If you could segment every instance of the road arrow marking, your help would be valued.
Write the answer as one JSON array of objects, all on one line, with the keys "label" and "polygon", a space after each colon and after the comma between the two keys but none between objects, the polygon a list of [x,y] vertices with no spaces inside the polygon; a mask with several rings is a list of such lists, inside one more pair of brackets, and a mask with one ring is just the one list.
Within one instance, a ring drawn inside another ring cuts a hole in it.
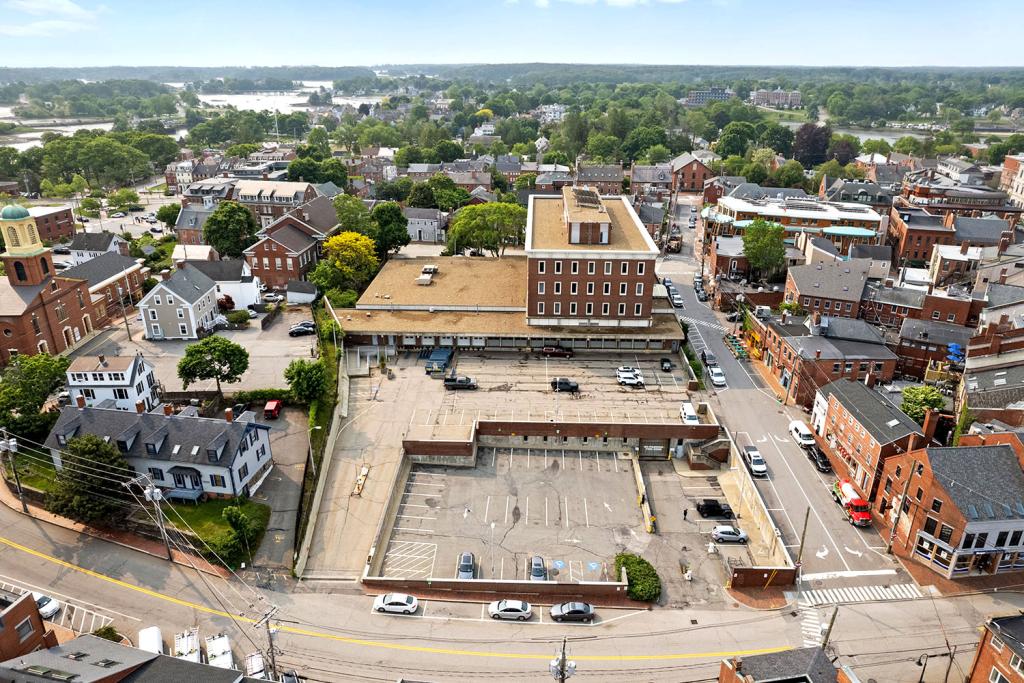
[{"label": "road arrow marking", "polygon": [[821,549],[815,553],[818,558],[821,559],[825,558],[830,553],[826,546],[823,545]]}]

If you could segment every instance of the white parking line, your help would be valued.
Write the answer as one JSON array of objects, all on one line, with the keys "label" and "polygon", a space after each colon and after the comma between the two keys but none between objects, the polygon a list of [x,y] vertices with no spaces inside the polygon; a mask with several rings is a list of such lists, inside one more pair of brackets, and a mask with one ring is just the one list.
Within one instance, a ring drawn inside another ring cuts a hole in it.
[{"label": "white parking line", "polygon": [[585,513],[585,519],[586,527],[588,528],[590,527],[589,520],[589,516],[587,502],[587,500],[584,496],[583,500]]}]

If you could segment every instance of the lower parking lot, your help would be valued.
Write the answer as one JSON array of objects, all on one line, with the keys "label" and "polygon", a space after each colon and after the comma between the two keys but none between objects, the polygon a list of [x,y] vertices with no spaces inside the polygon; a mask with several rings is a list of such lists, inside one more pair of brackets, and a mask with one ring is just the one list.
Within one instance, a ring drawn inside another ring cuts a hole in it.
[{"label": "lower parking lot", "polygon": [[615,552],[640,550],[647,543],[630,462],[606,453],[573,450],[480,448],[476,468],[468,469],[415,466],[404,486],[381,572],[383,576],[416,579],[455,577],[458,554],[472,551],[476,562],[475,579],[527,580],[530,557],[537,555],[544,557],[551,581],[569,582],[612,580]]}]

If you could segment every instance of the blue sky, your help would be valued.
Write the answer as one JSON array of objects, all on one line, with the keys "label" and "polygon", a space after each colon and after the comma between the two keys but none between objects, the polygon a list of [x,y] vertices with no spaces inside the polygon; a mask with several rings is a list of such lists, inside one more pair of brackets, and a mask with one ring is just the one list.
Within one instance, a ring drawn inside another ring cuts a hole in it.
[{"label": "blue sky", "polygon": [[1015,37],[1020,0],[925,0],[633,0],[389,0],[314,2],[207,0],[0,0],[0,37],[5,45],[0,63],[6,66],[178,65],[198,66],[308,64],[336,66],[392,63],[553,62],[684,64],[721,64],[1022,66],[1024,56]]}]

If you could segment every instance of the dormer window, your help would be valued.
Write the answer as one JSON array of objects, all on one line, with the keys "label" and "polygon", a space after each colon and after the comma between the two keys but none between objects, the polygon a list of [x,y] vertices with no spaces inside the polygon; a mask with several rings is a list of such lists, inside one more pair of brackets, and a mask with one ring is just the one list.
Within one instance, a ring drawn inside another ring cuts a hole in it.
[{"label": "dormer window", "polygon": [[125,440],[118,439],[117,442],[117,446],[119,450],[123,453],[127,453],[129,449],[129,443]]},{"label": "dormer window", "polygon": [[157,444],[148,442],[146,444],[146,450],[148,454],[152,455],[156,455],[158,451]]}]

